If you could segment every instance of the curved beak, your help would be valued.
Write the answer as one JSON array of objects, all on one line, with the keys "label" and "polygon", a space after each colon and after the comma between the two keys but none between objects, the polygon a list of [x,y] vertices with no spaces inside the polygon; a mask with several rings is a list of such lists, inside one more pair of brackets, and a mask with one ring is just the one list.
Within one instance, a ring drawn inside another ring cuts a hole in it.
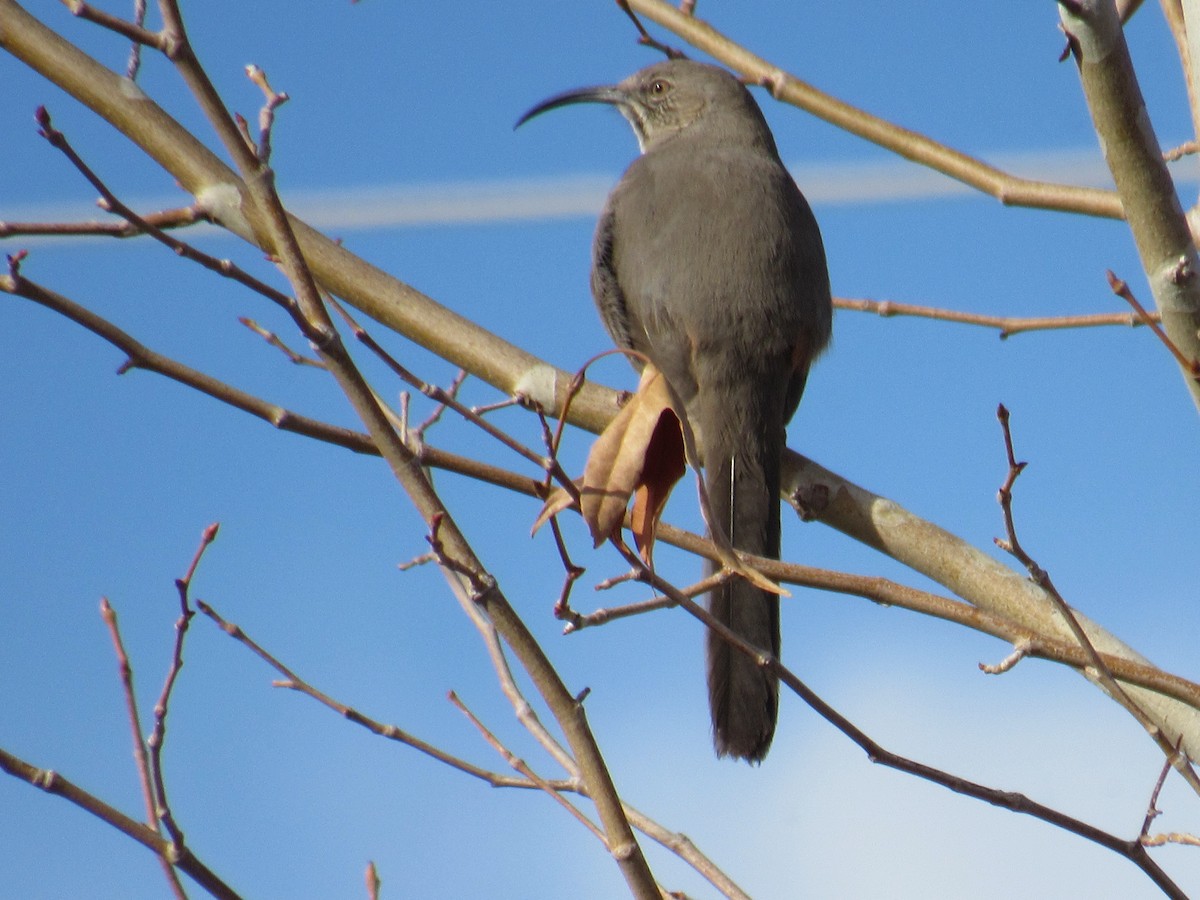
[{"label": "curved beak", "polygon": [[599,86],[570,90],[553,96],[536,105],[521,116],[514,125],[514,130],[533,118],[547,111],[564,106],[579,103],[603,103],[623,107],[629,102],[626,94],[616,86]]}]

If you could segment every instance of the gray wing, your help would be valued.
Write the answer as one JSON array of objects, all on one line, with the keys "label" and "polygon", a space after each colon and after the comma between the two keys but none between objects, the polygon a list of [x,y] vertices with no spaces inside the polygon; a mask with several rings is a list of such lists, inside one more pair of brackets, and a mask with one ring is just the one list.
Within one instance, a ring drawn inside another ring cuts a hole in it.
[{"label": "gray wing", "polygon": [[[620,349],[634,349],[628,305],[618,280],[614,256],[615,218],[611,206],[607,204],[598,222],[593,244],[593,263],[591,275],[591,287],[594,299],[603,323],[614,342]],[[630,362],[640,370],[641,362],[631,357]]]},{"label": "gray wing", "polygon": [[[593,245],[592,292],[603,323],[618,347],[637,351],[653,361],[666,376],[684,403],[689,404],[698,389],[692,368],[690,335],[684,323],[676,320],[664,298],[664,290],[671,282],[661,277],[663,270],[650,264],[657,251],[652,238],[658,227],[657,219],[645,206],[653,207],[653,183],[645,183],[641,156],[627,171],[610,196],[598,222]],[[631,356],[630,362],[639,371],[644,367],[641,360]],[[666,272],[673,268],[668,258]]]}]

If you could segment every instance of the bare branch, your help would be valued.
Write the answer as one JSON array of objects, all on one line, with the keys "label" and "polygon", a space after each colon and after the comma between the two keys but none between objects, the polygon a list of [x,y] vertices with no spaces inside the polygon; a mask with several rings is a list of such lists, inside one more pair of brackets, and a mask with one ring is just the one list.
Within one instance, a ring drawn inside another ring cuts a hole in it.
[{"label": "bare branch", "polygon": [[669,59],[681,59],[686,58],[685,54],[680,50],[662,43],[653,38],[645,28],[626,0],[617,0],[617,5],[628,17],[638,33],[638,43],[644,46],[648,46],[661,52]]},{"label": "bare branch", "polygon": [[38,768],[0,748],[0,770],[50,794],[60,796],[76,806],[90,813],[150,850],[161,859],[169,859],[174,866],[187,874],[213,896],[222,900],[240,900],[239,895],[198,859],[185,847],[176,847],[152,828],[137,822],[53,770]]},{"label": "bare branch", "polygon": [[1006,339],[1016,334],[1033,331],[1068,329],[1116,325],[1134,327],[1159,321],[1158,313],[1148,313],[1144,316],[1133,313],[1109,313],[1037,317],[1016,317],[981,314],[897,302],[834,297],[834,308],[874,313],[882,317],[912,316],[999,329],[999,338]]},{"label": "bare branch", "polygon": [[[1071,38],[1083,90],[1100,144],[1121,199],[1122,206],[1165,329],[1187,360],[1200,358],[1200,260],[1145,105],[1113,0],[1089,0],[1083,3],[1058,6],[1064,31]],[[1200,408],[1200,385],[1184,367],[1185,381],[1194,403]]]},{"label": "bare branch", "polygon": [[[251,651],[284,677],[274,685],[304,694],[353,723],[381,737],[401,743],[457,770],[477,778],[494,787],[551,790],[555,792],[586,793],[573,761],[544,730],[512,679],[505,663],[497,636],[483,617],[478,617],[484,628],[485,637],[490,634],[493,639],[490,643],[505,692],[509,693],[522,724],[572,774],[570,778],[545,780],[538,784],[529,777],[504,775],[476,766],[415,737],[394,725],[386,725],[327,695],[307,682],[250,637],[238,626],[225,620],[207,603],[198,600],[197,605],[219,628]],[[627,804],[624,809],[633,826],[681,857],[728,897],[748,899],[747,895],[685,836],[669,832],[656,822]]]},{"label": "bare branch", "polygon": [[1116,276],[1112,271],[1108,270],[1106,274],[1110,287],[1115,294],[1125,300],[1134,309],[1134,313],[1148,325],[1174,358],[1179,366],[1190,375],[1193,381],[1200,381],[1200,359],[1186,357],[1174,340],[1157,324],[1162,318],[1147,311],[1137,299],[1126,282]]},{"label": "bare branch", "polygon": [[[120,222],[107,221],[65,222],[0,222],[0,238],[20,236],[105,236],[119,238],[137,237],[147,233],[145,228],[139,226],[131,220]],[[207,214],[195,205],[136,215],[137,219],[156,229],[163,230],[186,227],[201,222],[209,221]],[[112,212],[102,199],[98,204],[101,208]]]},{"label": "bare branch", "polygon": [[48,111],[43,107],[38,107],[36,116],[40,133],[52,146],[61,151],[102,196],[104,208],[122,217],[139,230],[153,237],[181,257],[198,263],[211,271],[232,279],[265,297],[295,316],[295,300],[250,275],[228,260],[219,260],[168,234],[140,217],[130,208],[123,204],[73,148],[64,134],[53,127]]},{"label": "bare branch", "polygon": [[248,317],[238,317],[239,322],[264,339],[267,343],[280,351],[292,363],[296,365],[305,365],[320,369],[326,369],[325,365],[319,361],[303,355],[291,349],[277,334],[262,327]]},{"label": "bare branch", "polygon": [[1200,779],[1190,765],[1185,754],[1181,753],[1179,742],[1167,738],[1141,707],[1115,678],[1096,649],[1080,621],[1054,585],[1048,572],[1039,565],[1022,546],[1017,538],[1012,510],[1012,489],[1017,479],[1026,466],[1026,462],[1017,462],[1014,452],[1008,410],[1000,404],[997,415],[1002,427],[1008,466],[1007,476],[997,495],[1003,511],[1007,539],[996,539],[997,545],[1012,555],[1029,571],[1031,578],[1052,600],[1056,609],[1068,626],[1075,639],[1088,655],[1089,667],[1083,671],[1098,682],[1105,692],[1129,711],[1157,743],[1167,758],[1196,793],[1200,794]]},{"label": "bare branch", "polygon": [[[126,704],[126,712],[133,735],[134,757],[146,811],[146,825],[154,830],[158,827],[158,802],[151,774],[146,744],[142,736],[139,713],[134,690],[131,663],[123,645],[116,614],[107,597],[102,597],[100,607],[101,615],[110,633],[118,663],[119,673]],[[174,868],[174,850],[159,855],[159,860],[172,893],[181,900],[186,897]],[[177,846],[172,837],[171,846]]]},{"label": "bare branch", "polygon": [[1165,759],[1150,797],[1140,834],[1140,839],[1144,842],[1149,834],[1149,828],[1153,821],[1161,812],[1157,807],[1158,798],[1172,767],[1170,759]]},{"label": "bare branch", "polygon": [[197,601],[197,608],[215,623],[221,630],[248,649],[283,676],[283,680],[274,682],[275,686],[295,691],[311,698],[351,722],[379,736],[408,746],[450,767],[482,780],[494,787],[534,788],[534,784],[526,779],[518,779],[497,774],[472,764],[412,735],[395,725],[385,724],[327,695],[302,678],[254,640],[239,626],[226,620],[210,605],[203,601]]},{"label": "bare branch", "polygon": [[[72,14],[82,19],[92,22],[129,39],[137,46],[147,46],[157,49],[162,49],[162,36],[144,28],[144,4],[139,0],[135,9],[135,22],[129,22],[78,0],[62,0]],[[135,77],[140,63],[140,53],[137,64],[131,59],[127,73],[131,80]]]},{"label": "bare branch", "polygon": [[213,523],[204,530],[199,546],[185,575],[175,581],[180,603],[180,615],[175,624],[175,639],[171,663],[162,690],[154,708],[154,726],[147,742],[150,754],[150,767],[155,791],[157,820],[161,821],[173,843],[178,846],[184,846],[184,837],[174,817],[169,804],[163,772],[162,753],[166,736],[166,725],[171,695],[183,665],[183,646],[190,623],[195,614],[189,602],[189,593],[192,579],[205,551],[215,539],[219,528],[219,523]]},{"label": "bare branch", "polygon": [[561,791],[548,781],[535,774],[525,761],[519,758],[500,741],[462,701],[455,692],[451,691],[448,696],[449,700],[461,711],[476,728],[491,747],[498,752],[508,765],[520,773],[532,784],[547,794],[600,841],[607,846],[606,838],[601,830],[592,822],[573,804],[564,797]]}]

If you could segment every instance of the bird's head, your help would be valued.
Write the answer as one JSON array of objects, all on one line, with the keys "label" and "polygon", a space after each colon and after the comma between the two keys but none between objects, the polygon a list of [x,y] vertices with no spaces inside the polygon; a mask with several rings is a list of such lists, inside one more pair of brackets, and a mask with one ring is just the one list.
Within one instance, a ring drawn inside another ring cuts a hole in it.
[{"label": "bird's head", "polygon": [[530,109],[518,120],[516,128],[544,112],[567,105],[581,103],[602,103],[616,106],[633,128],[643,154],[700,122],[727,119],[736,124],[732,133],[750,133],[756,138],[769,133],[756,104],[742,84],[728,72],[717,67],[688,60],[669,60],[644,68],[618,84],[571,90],[549,98]]}]

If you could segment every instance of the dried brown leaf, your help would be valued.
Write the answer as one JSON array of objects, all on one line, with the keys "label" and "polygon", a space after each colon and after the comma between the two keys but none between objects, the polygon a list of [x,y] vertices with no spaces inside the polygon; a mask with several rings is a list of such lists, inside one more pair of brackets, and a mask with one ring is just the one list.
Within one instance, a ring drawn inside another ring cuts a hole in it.
[{"label": "dried brown leaf", "polygon": [[652,563],[653,548],[657,527],[671,491],[686,471],[683,438],[679,419],[670,407],[662,410],[646,450],[640,482],[635,492],[631,516],[631,531],[642,558],[649,567]]},{"label": "dried brown leaf", "polygon": [[550,493],[543,506],[531,529],[531,537],[555,515],[573,506],[574,502],[571,493],[561,486],[556,486]]},{"label": "dried brown leaf", "polygon": [[[648,364],[644,370],[637,391],[594,443],[586,464],[581,495],[581,511],[597,547],[621,526],[630,499],[639,488],[646,486],[646,502],[634,511],[642,521],[640,537],[635,531],[639,548],[649,548],[653,542],[653,532],[671,487],[685,469],[678,419],[673,410],[671,392],[660,372]],[[668,481],[671,472],[678,473]]]}]

